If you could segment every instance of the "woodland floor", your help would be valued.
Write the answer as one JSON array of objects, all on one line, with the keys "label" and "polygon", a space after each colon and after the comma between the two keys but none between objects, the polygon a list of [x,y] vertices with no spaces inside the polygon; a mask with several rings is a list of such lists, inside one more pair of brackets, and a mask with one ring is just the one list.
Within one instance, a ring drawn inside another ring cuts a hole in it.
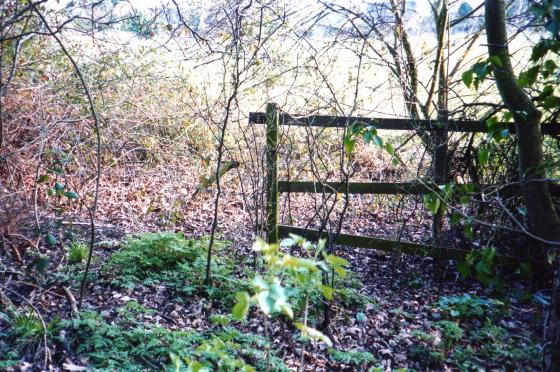
[{"label": "woodland floor", "polygon": [[[127,277],[125,273],[108,270],[104,265],[131,240],[125,235],[162,230],[157,221],[145,222],[141,228],[123,219],[101,220],[90,278],[79,321],[72,311],[69,299],[62,287],[67,287],[77,298],[84,263],[69,263],[67,246],[73,241],[87,242],[88,221],[62,225],[56,246],[41,255],[28,251],[19,262],[12,250],[1,251],[0,272],[2,288],[0,332],[0,370],[40,370],[44,368],[44,334],[41,327],[27,324],[36,317],[30,309],[32,304],[47,324],[48,370],[82,370],[85,365],[95,369],[120,370],[155,370],[170,367],[170,353],[221,364],[227,357],[239,358],[263,371],[266,367],[265,349],[270,348],[272,370],[296,369],[300,362],[301,344],[295,329],[282,319],[273,320],[270,326],[270,346],[264,338],[263,319],[253,310],[246,322],[235,322],[229,316],[235,292],[252,273],[251,233],[234,219],[224,218],[221,240],[230,242],[218,245],[216,256],[222,258],[214,269],[215,277],[210,290],[202,285],[203,271],[194,260],[187,272],[135,273],[136,277]],[[430,258],[411,257],[375,251],[336,247],[337,253],[350,261],[349,274],[339,286],[340,290],[332,305],[331,320],[325,331],[333,341],[333,349],[317,343],[307,344],[304,358],[305,370],[395,370],[402,367],[411,370],[540,370],[542,356],[542,330],[547,292],[532,288],[515,273],[505,274],[507,284],[501,293],[490,291],[478,282],[463,278],[457,273],[453,262],[435,262]],[[193,209],[189,225],[181,229],[188,238],[208,225]],[[320,324],[323,318],[322,301],[315,301],[310,320]],[[387,223],[361,227],[362,232],[372,234],[392,227]],[[212,346],[206,351],[196,350],[203,343]],[[203,251],[206,243],[203,237],[198,243]],[[18,237],[13,237],[14,248],[18,247]],[[417,226],[420,233],[428,224]]]}]

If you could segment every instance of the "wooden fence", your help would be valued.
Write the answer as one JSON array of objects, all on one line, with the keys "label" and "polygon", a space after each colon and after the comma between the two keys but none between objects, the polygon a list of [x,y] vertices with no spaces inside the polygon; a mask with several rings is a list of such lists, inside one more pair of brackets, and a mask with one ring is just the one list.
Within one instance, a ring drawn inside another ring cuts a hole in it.
[{"label": "wooden fence", "polygon": [[[384,130],[418,130],[433,131],[436,137],[447,138],[447,132],[480,133],[489,132],[484,121],[449,120],[442,126],[438,121],[379,118],[350,117],[315,115],[297,118],[286,114],[281,114],[274,104],[268,103],[265,113],[257,112],[249,113],[249,124],[266,124],[266,176],[267,242],[273,243],[292,233],[314,240],[320,237],[329,237],[325,232],[278,224],[278,201],[279,193],[330,193],[337,192],[355,194],[421,195],[429,193],[443,183],[441,177],[435,177],[434,182],[429,184],[412,182],[360,182],[356,183],[330,182],[324,183],[308,181],[278,181],[278,137],[280,125],[334,128],[343,128],[352,123],[360,123]],[[338,234],[333,243],[360,248],[368,248],[389,251],[397,251],[409,254],[455,259],[463,257],[470,251],[409,242],[345,234]],[[434,154],[433,165],[434,170],[446,168],[447,156],[447,144]],[[520,193],[520,185],[515,183],[500,188],[500,196],[512,196]],[[543,126],[542,134],[559,136],[560,130],[557,126]],[[437,234],[442,215],[435,215],[433,223],[434,227],[433,232]],[[560,196],[560,185],[550,184],[553,196]],[[507,123],[510,132],[515,133],[514,123]],[[477,186],[478,191],[485,189],[489,186]],[[515,259],[501,256],[506,261]]]}]

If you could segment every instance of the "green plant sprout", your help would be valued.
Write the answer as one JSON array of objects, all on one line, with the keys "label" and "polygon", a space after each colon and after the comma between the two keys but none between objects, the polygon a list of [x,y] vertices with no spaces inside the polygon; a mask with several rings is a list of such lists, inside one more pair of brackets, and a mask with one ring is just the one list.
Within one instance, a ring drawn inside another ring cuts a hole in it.
[{"label": "green plant sprout", "polygon": [[[266,337],[268,338],[268,318],[281,313],[290,319],[294,319],[295,289],[304,294],[303,321],[293,321],[294,326],[299,329],[304,340],[309,339],[322,342],[332,348],[332,342],[328,336],[308,324],[308,312],[310,295],[314,291],[320,291],[325,299],[332,300],[335,289],[322,283],[322,273],[332,270],[342,278],[346,275],[345,266],[349,265],[345,259],[325,252],[326,240],[321,239],[316,245],[297,235],[290,234],[290,238],[284,239],[278,244],[269,244],[258,237],[252,249],[262,254],[265,262],[267,270],[264,277],[257,276],[250,281],[252,293],[244,291],[236,293],[237,302],[232,309],[232,316],[238,320],[244,319],[251,307],[256,305],[264,315]],[[304,252],[308,253],[311,258],[303,258],[284,253],[280,249],[284,247],[290,247],[295,245],[301,246]],[[283,285],[283,278],[285,283],[288,279],[298,288],[291,288]]]}]

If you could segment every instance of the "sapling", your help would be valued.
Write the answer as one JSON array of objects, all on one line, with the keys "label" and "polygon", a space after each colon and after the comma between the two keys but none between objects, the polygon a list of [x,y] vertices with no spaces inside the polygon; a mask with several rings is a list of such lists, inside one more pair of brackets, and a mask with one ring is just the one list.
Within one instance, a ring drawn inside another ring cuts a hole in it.
[{"label": "sapling", "polygon": [[[311,339],[323,342],[331,348],[332,343],[328,336],[308,325],[308,312],[310,295],[315,291],[319,291],[328,300],[332,300],[335,289],[322,283],[321,272],[331,269],[341,277],[345,276],[345,267],[348,263],[344,258],[329,254],[324,251],[326,241],[322,238],[316,245],[299,236],[290,234],[290,238],[284,239],[278,244],[268,244],[258,237],[252,249],[262,254],[266,265],[267,271],[265,277],[257,276],[251,280],[252,294],[244,291],[236,294],[237,301],[232,310],[232,316],[239,321],[245,318],[251,306],[256,305],[264,315],[264,327],[268,345],[268,325],[270,317],[277,314],[283,314],[290,319],[294,319],[294,303],[296,290],[304,295],[303,322],[296,321],[292,323],[298,328],[305,339]],[[309,254],[310,258],[297,257],[280,251],[280,247],[290,247],[296,245],[301,246],[303,251]],[[282,280],[289,277],[296,288],[287,287],[283,285]],[[303,366],[303,358],[305,346],[302,346],[300,370]],[[267,358],[270,353],[267,349]]]}]

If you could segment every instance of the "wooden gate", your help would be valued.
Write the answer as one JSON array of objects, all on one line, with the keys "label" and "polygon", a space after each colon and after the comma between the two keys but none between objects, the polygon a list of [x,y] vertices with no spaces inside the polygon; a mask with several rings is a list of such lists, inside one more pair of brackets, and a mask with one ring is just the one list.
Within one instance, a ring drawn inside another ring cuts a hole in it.
[{"label": "wooden gate", "polygon": [[[265,113],[255,112],[249,114],[249,124],[266,124],[266,176],[267,242],[274,243],[292,233],[314,240],[329,236],[326,232],[278,224],[278,193],[329,193],[338,192],[351,194],[420,195],[430,193],[444,182],[435,179],[431,184],[408,182],[395,183],[375,182],[343,183],[331,182],[325,183],[305,181],[278,181],[278,135],[280,125],[334,128],[343,128],[352,123],[362,123],[367,126],[371,125],[378,129],[407,131],[420,129],[435,132],[436,137],[441,136],[447,138],[447,132],[479,133],[489,132],[484,121],[450,120],[442,124],[437,121],[381,118],[348,117],[315,115],[295,118],[286,114],[281,114],[274,104],[268,102]],[[332,243],[359,248],[367,248],[388,251],[397,251],[409,254],[454,259],[462,258],[471,251],[460,249],[400,241],[339,233]],[[445,168],[447,159],[447,146],[443,146],[443,151],[435,151],[433,166],[434,170]],[[510,184],[501,189],[502,195],[514,195],[520,192],[520,184]],[[542,134],[559,135],[560,131],[557,127],[543,127]],[[560,196],[560,187],[556,184],[550,184],[553,196]],[[434,216],[434,225],[441,223],[442,214]],[[510,133],[515,133],[514,123],[506,123]],[[484,190],[487,186],[478,186],[479,190]]]}]

